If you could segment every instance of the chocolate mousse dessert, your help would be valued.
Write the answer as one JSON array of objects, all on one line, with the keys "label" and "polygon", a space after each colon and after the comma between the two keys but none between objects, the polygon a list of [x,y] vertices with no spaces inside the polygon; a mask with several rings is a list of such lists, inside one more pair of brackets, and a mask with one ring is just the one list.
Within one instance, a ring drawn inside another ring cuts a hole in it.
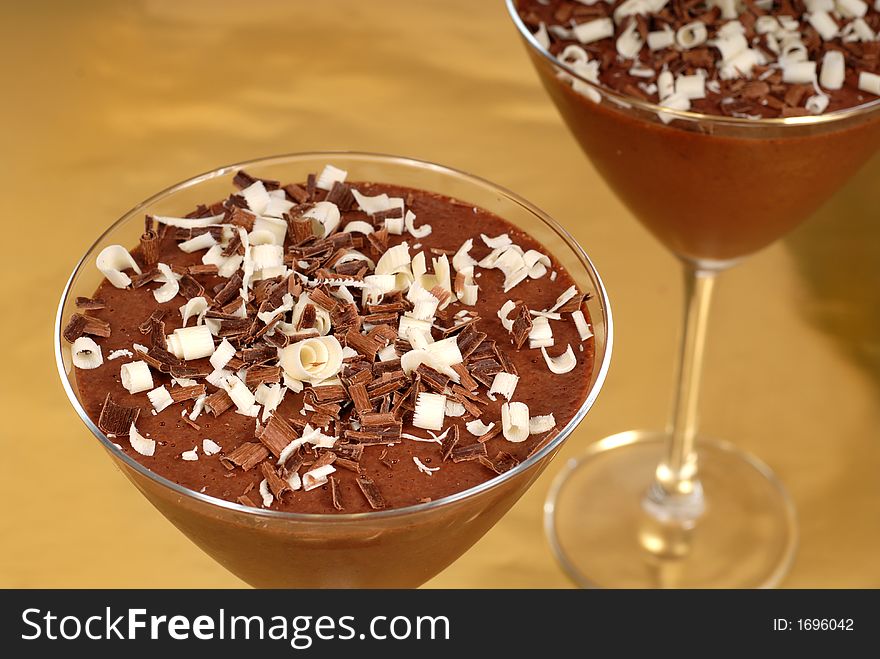
[{"label": "chocolate mousse dessert", "polygon": [[880,2],[873,5],[861,0],[597,0],[518,0],[519,13],[542,47],[561,60],[572,65],[586,79],[632,97],[675,109],[745,118],[771,118],[820,114],[860,105],[880,96]]},{"label": "chocolate mousse dessert", "polygon": [[256,508],[303,513],[365,512],[429,502],[471,488],[511,469],[550,441],[583,406],[593,365],[594,347],[584,297],[563,267],[537,241],[498,216],[453,198],[385,183],[347,181],[347,172],[329,165],[305,181],[285,185],[237,172],[232,194],[179,217],[148,216],[139,246],[108,245],[95,262],[105,278],[91,298],[81,298],[62,335],[70,344],[80,397],[87,413],[118,448],[158,474],[197,492]]},{"label": "chocolate mousse dessert", "polygon": [[721,268],[772,243],[800,223],[843,185],[880,146],[880,12],[877,5],[857,0],[509,0],[535,68],[576,139],[618,196],[658,240],[680,257],[712,269]]}]

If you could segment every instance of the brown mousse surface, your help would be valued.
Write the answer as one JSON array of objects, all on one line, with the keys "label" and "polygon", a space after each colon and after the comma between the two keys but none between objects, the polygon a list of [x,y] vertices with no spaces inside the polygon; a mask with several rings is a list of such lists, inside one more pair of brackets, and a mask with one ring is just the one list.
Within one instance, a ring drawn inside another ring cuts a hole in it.
[{"label": "brown mousse surface", "polygon": [[[544,277],[527,278],[507,293],[503,292],[505,276],[499,269],[475,267],[479,292],[477,305],[468,307],[456,301],[436,313],[432,335],[437,340],[453,335],[462,346],[468,331],[486,335],[463,364],[469,373],[482,377],[470,383],[471,391],[452,390],[452,382],[433,386],[423,375],[404,376],[397,361],[380,362],[378,357],[347,357],[339,375],[342,386],[328,402],[317,400],[309,382],[300,394],[290,389],[268,421],[238,413],[234,404],[217,415],[206,409],[191,423],[181,416],[193,410],[194,398],[178,402],[155,414],[146,392],[131,394],[121,385],[120,366],[152,357],[153,388],[164,386],[173,396],[183,389],[172,381],[172,373],[191,377],[210,396],[222,391],[203,377],[214,369],[207,359],[177,362],[159,347],[182,323],[180,308],[202,288],[221,327],[234,328],[237,321],[224,317],[215,296],[230,304],[219,291],[231,280],[201,271],[204,249],[188,254],[177,248],[182,239],[204,232],[157,225],[158,261],[192,277],[173,299],[159,305],[152,294],[162,284],[129,272],[138,286],[116,289],[106,278],[93,296],[99,303],[83,302],[79,312],[93,321],[72,321],[68,339],[86,333],[99,343],[105,360],[97,369],[76,371],[80,397],[89,416],[98,423],[108,395],[114,404],[138,409],[137,432],[156,441],[154,456],[139,455],[122,434],[114,439],[122,450],[157,474],[197,492],[261,508],[260,484],[265,478],[273,493],[272,510],[306,513],[358,512],[411,505],[457,493],[483,483],[523,460],[553,437],[555,430],[533,434],[519,444],[507,440],[500,431],[503,395],[492,401],[486,396],[495,371],[517,373],[520,378],[512,400],[527,404],[531,416],[554,414],[556,430],[566,426],[584,402],[594,358],[593,339],[581,340],[570,311],[584,307],[580,293],[565,306],[560,320],[551,320],[554,342],[549,355],[558,355],[571,345],[578,364],[569,373],[552,374],[539,349],[516,348],[496,313],[508,299],[525,305],[531,310],[549,309],[574,281],[554,258]],[[428,260],[444,252],[450,259],[468,237],[474,239],[471,256],[479,260],[493,252],[479,237],[506,234],[523,250],[547,251],[535,240],[493,213],[438,194],[378,183],[351,183],[361,194],[403,197],[418,225],[431,224],[432,232],[424,238],[384,234],[381,213],[372,217],[361,211],[341,182],[332,194],[342,210],[342,220],[329,242],[310,236],[297,241],[306,231],[300,215],[329,194],[311,183],[287,188],[287,198],[296,204],[285,216],[289,226],[284,245],[285,263],[313,280],[331,274],[337,250],[358,249],[377,262],[386,248],[408,241],[411,256],[424,251]],[[295,274],[255,282],[249,292],[247,332],[226,337],[238,350],[230,366],[254,392],[261,377],[268,383],[285,384],[276,348],[299,340],[269,329],[256,316],[257,311],[277,308],[283,293],[315,292]],[[355,287],[355,328],[345,327],[345,303],[333,295],[333,286],[319,286],[335,303],[333,333],[343,346],[359,343],[350,332],[375,339],[379,346],[396,345],[397,359],[412,347],[396,334],[400,315],[413,307],[402,294],[386,294],[380,303],[393,305],[388,318],[372,317],[384,329],[376,331]],[[444,444],[401,438],[401,432],[428,439],[429,431],[413,426],[413,401],[419,392],[445,392],[452,400],[467,401],[468,411],[461,417],[444,417]],[[337,440],[331,449],[306,444],[278,467],[277,446],[301,435],[307,422]],[[316,464],[332,463],[335,469],[327,483],[309,491],[284,487],[295,470],[302,475]],[[382,389],[383,372],[397,379],[388,392],[371,399],[368,410],[353,410],[352,383],[363,382],[368,392]],[[241,196],[231,195],[226,201],[196,210],[189,217],[223,214],[226,224],[247,205]],[[351,242],[338,231],[354,220],[368,221],[377,228],[372,240],[353,232]],[[496,427],[482,444],[464,425],[476,417]],[[250,443],[257,464],[242,464],[236,450]],[[273,418],[283,421],[280,441],[265,433]],[[462,321],[463,309],[480,318],[466,327],[443,331]],[[146,274],[152,271],[140,246],[131,252]],[[383,413],[378,428],[357,427],[371,414]],[[223,448],[217,455],[206,455],[202,448],[206,438]],[[240,187],[253,184],[254,179],[241,174],[236,181]],[[108,359],[115,350],[130,350],[134,355]],[[370,272],[357,271],[339,267],[357,280]],[[180,456],[196,448],[198,460],[186,461]],[[148,357],[134,349],[134,343],[149,347]],[[148,321],[157,310],[163,311],[161,323]],[[427,473],[415,464],[414,457],[433,472]],[[387,445],[370,432],[389,438]],[[300,331],[308,332],[308,317]],[[457,447],[449,446],[457,433]],[[278,320],[290,321],[290,312]],[[102,329],[89,331],[96,322]]]},{"label": "brown mousse surface", "polygon": [[[559,57],[570,47],[581,48],[596,65],[597,82],[622,94],[647,101],[703,113],[748,118],[786,117],[825,113],[860,105],[877,99],[880,69],[880,12],[874,0],[708,0],[623,0],[586,2],[579,0],[517,0],[517,8],[523,21],[553,55]],[[675,103],[666,98],[659,77],[666,70],[675,78],[697,75],[704,77],[703,95],[684,99],[675,87]],[[843,54],[840,86],[825,83],[825,56],[833,50]],[[608,35],[596,40],[577,26],[603,20],[608,29],[592,31],[594,35]],[[694,24],[698,24],[696,40],[692,35]]]}]

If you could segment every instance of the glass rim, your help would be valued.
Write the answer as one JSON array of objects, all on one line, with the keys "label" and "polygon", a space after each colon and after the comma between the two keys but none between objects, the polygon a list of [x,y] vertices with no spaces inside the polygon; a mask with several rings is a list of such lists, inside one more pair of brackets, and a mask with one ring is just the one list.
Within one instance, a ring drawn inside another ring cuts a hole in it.
[{"label": "glass rim", "polygon": [[[53,336],[57,369],[69,401],[85,425],[112,455],[134,471],[177,494],[202,503],[243,514],[279,520],[306,522],[330,521],[348,522],[384,519],[421,513],[460,502],[493,489],[535,465],[563,443],[584,418],[595,402],[607,376],[613,345],[613,323],[610,304],[605,286],[591,259],[570,233],[548,214],[527,200],[506,188],[481,177],[454,168],[415,158],[371,152],[340,150],[327,150],[290,153],[253,159],[225,165],[173,184],[139,203],[124,213],[99,235],[78,261],[64,287],[56,314]],[[62,335],[64,324],[64,308],[75,280],[96,248],[106,236],[143,209],[178,192],[250,167],[321,158],[330,160],[335,157],[348,157],[365,161],[382,162],[420,169],[432,170],[489,188],[528,211],[550,228],[566,243],[593,279],[605,321],[605,349],[594,383],[574,417],[541,449],[508,471],[475,486],[432,501],[396,508],[355,513],[301,513],[258,509],[195,491],[158,474],[116,447],[114,442],[101,431],[85,411],[69,380],[62,353],[65,347]]]},{"label": "glass rim", "polygon": [[655,113],[662,113],[670,118],[714,124],[747,127],[809,126],[827,124],[867,114],[880,108],[880,98],[855,106],[824,114],[793,117],[765,118],[753,119],[738,117],[731,117],[670,108],[618,92],[606,86],[588,81],[580,75],[568,64],[560,60],[541,45],[522,20],[516,8],[516,0],[505,0],[508,11],[521,36],[525,39],[529,46],[545,59],[600,94],[624,104]]}]

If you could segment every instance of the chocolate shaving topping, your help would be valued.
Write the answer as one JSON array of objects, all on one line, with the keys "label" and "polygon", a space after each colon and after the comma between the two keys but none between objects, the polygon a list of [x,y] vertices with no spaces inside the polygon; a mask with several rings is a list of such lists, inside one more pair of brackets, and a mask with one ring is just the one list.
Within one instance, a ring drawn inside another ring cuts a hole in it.
[{"label": "chocolate shaving topping", "polygon": [[375,510],[385,509],[386,503],[379,489],[373,480],[363,474],[357,478],[357,483],[360,489],[371,508]]},{"label": "chocolate shaving topping", "polygon": [[238,503],[245,506],[255,508],[259,508],[256,502],[247,494],[242,494],[237,499]]},{"label": "chocolate shaving topping", "polygon": [[461,445],[453,447],[450,455],[454,463],[479,459],[480,456],[486,456],[487,454],[486,447],[484,443],[477,442],[469,445]]},{"label": "chocolate shaving topping", "polygon": [[265,336],[264,339],[266,342],[277,349],[286,347],[290,342],[289,337],[279,332],[275,332],[275,333],[269,336]]},{"label": "chocolate shaving topping", "polygon": [[511,334],[515,345],[518,351],[522,348],[532,328],[533,322],[528,308],[525,304],[521,304],[511,329]]},{"label": "chocolate shaving topping", "polygon": [[346,440],[358,443],[364,446],[400,443],[401,440],[398,432],[396,438],[394,435],[394,429],[379,429],[374,431],[365,431],[345,430],[343,434]]},{"label": "chocolate shaving topping", "polygon": [[277,350],[274,346],[261,344],[251,347],[241,349],[241,360],[247,364],[257,364],[272,360],[277,359]]},{"label": "chocolate shaving topping", "polygon": [[316,307],[312,304],[306,304],[296,327],[297,331],[314,327],[317,317]]},{"label": "chocolate shaving topping", "polygon": [[345,335],[345,344],[352,348],[367,358],[371,362],[375,360],[377,352],[384,346],[377,341],[361,334],[352,327]]},{"label": "chocolate shaving topping", "polygon": [[243,170],[239,170],[235,175],[233,179],[233,184],[240,189],[246,188],[258,181],[262,182],[264,187],[267,191],[281,188],[280,187],[280,182],[275,180],[261,179],[252,176]]},{"label": "chocolate shaving topping", "polygon": [[500,423],[496,423],[491,429],[476,439],[479,443],[484,444],[499,435],[502,431],[502,427]]},{"label": "chocolate shaving topping", "polygon": [[138,326],[140,333],[144,335],[151,333],[154,326],[154,321],[161,321],[165,317],[166,313],[164,309],[155,309],[147,319]]},{"label": "chocolate shaving topping", "polygon": [[459,442],[460,436],[460,430],[458,425],[453,425],[451,430],[443,440],[442,439],[441,450],[442,460],[444,461],[448,460],[452,452]]},{"label": "chocolate shaving topping", "polygon": [[336,461],[337,458],[336,454],[330,451],[325,451],[314,461],[310,467],[310,470],[315,469],[332,464]]},{"label": "chocolate shaving topping", "polygon": [[149,269],[158,263],[160,242],[158,234],[151,229],[146,231],[140,238],[140,249],[143,262]]},{"label": "chocolate shaving topping", "polygon": [[486,386],[490,388],[495,375],[503,371],[503,367],[495,358],[490,359],[484,359],[474,363],[469,368],[470,374],[477,380]]},{"label": "chocolate shaving topping", "polygon": [[362,415],[371,411],[373,407],[368,395],[367,390],[364,384],[356,384],[349,387],[349,395],[358,414]]},{"label": "chocolate shaving topping", "polygon": [[179,292],[188,299],[203,296],[205,292],[204,288],[191,274],[184,274],[178,282],[179,286]]},{"label": "chocolate shaving topping", "polygon": [[262,383],[279,383],[281,380],[281,366],[253,366],[247,370],[244,381],[248,388],[253,389]]},{"label": "chocolate shaving topping", "polygon": [[188,274],[195,276],[212,276],[218,274],[218,266],[214,264],[195,264],[187,267]]},{"label": "chocolate shaving topping", "polygon": [[125,407],[117,404],[113,401],[109,392],[108,393],[103,404],[98,421],[98,428],[108,435],[119,436],[128,435],[132,424],[136,423],[140,410],[138,407]]},{"label": "chocolate shaving topping", "polygon": [[360,416],[362,427],[366,430],[374,431],[378,429],[401,429],[401,423],[390,413],[379,413],[365,413]]},{"label": "chocolate shaving topping", "polygon": [[249,318],[234,318],[222,320],[220,328],[217,335],[222,338],[239,337],[249,334],[254,326],[256,320]]},{"label": "chocolate shaving topping", "polygon": [[206,389],[205,385],[193,385],[195,386],[177,387],[172,387],[169,392],[172,399],[175,403],[195,399],[206,393]]},{"label": "chocolate shaving topping", "polygon": [[361,469],[358,461],[352,460],[348,458],[342,458],[338,457],[334,463],[337,468],[342,468],[352,472],[360,474],[361,473]]},{"label": "chocolate shaving topping", "polygon": [[460,363],[454,365],[451,367],[459,376],[462,387],[468,391],[473,391],[477,389],[479,385],[475,379],[471,377],[464,364]]},{"label": "chocolate shaving topping", "polygon": [[299,437],[292,427],[277,414],[273,414],[269,421],[263,429],[259,436],[260,442],[264,444],[276,458],[280,457],[283,450],[293,441]]},{"label": "chocolate shaving topping", "polygon": [[228,211],[224,220],[225,223],[234,225],[242,228],[249,232],[253,230],[254,224],[256,217],[252,212],[236,206]]},{"label": "chocolate shaving topping", "polygon": [[233,406],[233,402],[226,391],[221,389],[207,397],[204,404],[206,410],[216,417],[218,416]]},{"label": "chocolate shaving topping", "polygon": [[340,211],[345,212],[351,210],[355,203],[355,199],[351,191],[351,187],[347,184],[338,181],[333,184],[331,189],[324,200],[336,204]]},{"label": "chocolate shaving topping", "polygon": [[280,499],[285,492],[291,491],[290,485],[286,479],[282,479],[268,461],[262,461],[260,465],[261,472],[266,480],[270,490],[276,499]]},{"label": "chocolate shaving topping", "polygon": [[282,187],[288,198],[292,201],[301,204],[309,200],[309,195],[304,188],[296,184],[289,184]]},{"label": "chocolate shaving topping", "polygon": [[503,474],[519,464],[519,460],[511,454],[500,450],[493,459],[483,456],[478,456],[479,462],[497,474]]},{"label": "chocolate shaving topping", "polygon": [[83,314],[74,313],[71,317],[68,323],[62,332],[62,336],[70,343],[72,343],[82,336],[83,336],[86,323],[86,318]]},{"label": "chocolate shaving topping", "polygon": [[332,475],[328,478],[330,485],[332,507],[338,511],[343,511],[343,505],[341,499],[340,487],[336,478]]},{"label": "chocolate shaving topping", "polygon": [[72,343],[78,338],[85,334],[106,338],[111,335],[111,331],[110,324],[101,319],[76,313],[71,318],[67,325],[62,332],[63,337],[69,342]]},{"label": "chocolate shaving topping", "polygon": [[140,274],[133,274],[131,277],[131,285],[133,289],[138,289],[147,284],[154,282],[159,278],[160,274],[158,269],[153,268],[146,270]]},{"label": "chocolate shaving topping", "polygon": [[322,403],[333,402],[339,402],[347,400],[347,393],[345,387],[341,385],[325,385],[312,388],[311,390],[315,396],[315,400]]},{"label": "chocolate shaving topping", "polygon": [[438,393],[443,393],[450,380],[449,376],[443,374],[425,364],[421,364],[416,370],[420,376],[422,381],[431,389]]},{"label": "chocolate shaving topping", "polygon": [[364,449],[363,445],[357,444],[341,444],[337,443],[333,449],[339,459],[348,459],[354,462],[359,462],[362,457]]},{"label": "chocolate shaving topping", "polygon": [[87,310],[98,310],[103,309],[107,306],[104,300],[98,298],[76,297],[75,301],[75,305],[78,309]]},{"label": "chocolate shaving topping", "polygon": [[242,278],[240,274],[236,272],[227,282],[219,292],[215,295],[214,302],[215,306],[221,306],[228,303],[238,294],[242,284]]},{"label": "chocolate shaving topping", "polygon": [[503,350],[496,348],[496,357],[501,364],[504,372],[519,376],[518,375],[518,371],[514,363],[507,353]]},{"label": "chocolate shaving topping", "polygon": [[309,298],[313,303],[327,311],[333,311],[339,303],[319,288],[315,288],[309,292]]},{"label": "chocolate shaving topping", "polygon": [[244,471],[248,471],[270,456],[268,449],[260,443],[252,442],[246,442],[239,446],[229,454],[221,457],[220,461],[227,469],[232,470],[236,466],[241,467]]},{"label": "chocolate shaving topping", "polygon": [[584,299],[584,294],[577,294],[560,307],[557,311],[560,313],[571,313],[576,311],[580,309],[583,303]]},{"label": "chocolate shaving topping", "polygon": [[191,420],[188,416],[182,416],[181,420],[196,431],[201,431],[201,426],[195,422]]}]

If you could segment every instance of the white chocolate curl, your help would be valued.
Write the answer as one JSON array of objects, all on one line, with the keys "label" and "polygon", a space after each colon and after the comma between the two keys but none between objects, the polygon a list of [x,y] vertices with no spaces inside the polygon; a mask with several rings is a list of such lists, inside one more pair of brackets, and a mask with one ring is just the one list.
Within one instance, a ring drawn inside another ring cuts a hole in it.
[{"label": "white chocolate curl", "polygon": [[312,219],[312,224],[316,234],[322,238],[327,237],[339,224],[341,216],[340,212],[336,204],[326,201],[319,201],[312,208],[303,213],[302,217]]},{"label": "white chocolate curl", "polygon": [[413,455],[412,459],[419,471],[429,476],[433,476],[433,472],[438,471],[441,467],[428,467],[417,457]]},{"label": "white chocolate curl", "polygon": [[208,309],[208,304],[206,298],[201,296],[192,298],[184,305],[180,306],[180,311],[182,318],[184,328],[189,320],[194,314],[197,318],[195,323],[200,325]]},{"label": "white chocolate curl", "polygon": [[649,32],[647,36],[647,43],[650,50],[655,51],[670,47],[675,43],[675,34],[671,28],[667,25],[663,30],[657,31]]},{"label": "white chocolate curl", "polygon": [[525,441],[528,437],[530,433],[529,428],[529,410],[526,404],[519,402],[505,403],[501,407],[502,421],[502,433],[505,439],[514,443],[519,443]]},{"label": "white chocolate curl", "polygon": [[332,165],[328,164],[324,168],[320,175],[316,178],[316,187],[325,190],[330,190],[335,182],[344,182],[347,177],[347,171],[338,168]]},{"label": "white chocolate curl", "polygon": [[420,392],[417,397],[413,419],[413,426],[430,430],[441,430],[445,416],[446,398],[444,395],[424,392]]},{"label": "white chocolate curl", "polygon": [[800,61],[798,62],[791,62],[783,65],[783,81],[787,83],[800,84],[804,84],[812,82],[816,76],[816,63],[812,61]]},{"label": "white chocolate curl", "polygon": [[234,347],[225,337],[214,351],[209,360],[212,366],[217,370],[223,369],[226,365],[234,356],[236,351]]},{"label": "white chocolate curl", "polygon": [[822,11],[816,11],[808,16],[808,21],[813,28],[817,31],[819,35],[825,42],[835,38],[838,32],[838,26],[829,13]]},{"label": "white chocolate curl", "polygon": [[573,35],[580,43],[585,44],[594,42],[614,35],[614,26],[613,21],[609,18],[601,18],[579,24],[572,29]]},{"label": "white chocolate curl", "polygon": [[72,361],[75,367],[85,370],[93,369],[102,365],[103,360],[101,349],[92,338],[84,336],[75,340],[71,348]]},{"label": "white chocolate curl", "polygon": [[155,451],[156,443],[154,440],[145,437],[140,434],[132,422],[129,432],[129,439],[131,447],[138,453],[144,456],[150,457],[154,455]]},{"label": "white chocolate curl", "polygon": [[842,51],[830,50],[825,53],[823,58],[821,72],[819,81],[821,86],[827,89],[836,90],[842,88],[845,76],[845,59]]},{"label": "white chocolate curl", "polygon": [[309,338],[287,346],[279,351],[279,362],[286,374],[297,380],[315,383],[325,380],[338,374],[341,368],[343,359],[342,346],[334,336],[320,336],[322,337]]},{"label": "white chocolate curl", "polygon": [[162,411],[174,403],[173,399],[164,384],[163,385],[148,392],[147,395],[154,409],[157,413]]},{"label": "white chocolate curl", "polygon": [[571,371],[577,366],[577,360],[569,343],[565,352],[558,356],[553,358],[549,356],[545,348],[541,346],[541,350],[549,370],[555,374],[563,374]]},{"label": "white chocolate curl", "polygon": [[499,394],[503,396],[509,401],[511,400],[520,378],[516,375],[504,372],[499,372],[494,378],[490,389],[488,393],[490,397],[495,394]]},{"label": "white chocolate curl", "polygon": [[539,434],[550,431],[555,427],[556,423],[554,415],[552,413],[547,415],[530,417],[529,422],[529,430],[530,434]]},{"label": "white chocolate curl", "polygon": [[576,326],[581,341],[585,341],[593,336],[585,317],[583,311],[580,309],[572,313],[572,317]]},{"label": "white chocolate curl", "polygon": [[131,283],[131,278],[122,270],[131,269],[137,274],[142,274],[141,269],[127,250],[120,245],[111,245],[104,248],[98,255],[96,259],[96,265],[99,270],[115,288],[127,288]]},{"label": "white chocolate curl", "polygon": [[416,228],[414,224],[415,223],[416,215],[411,211],[407,210],[404,220],[405,226],[410,235],[418,239],[426,237],[432,233],[432,226],[429,224],[422,224],[420,227]]},{"label": "white chocolate curl", "polygon": [[706,25],[701,21],[694,21],[679,28],[675,35],[675,39],[679,46],[684,49],[689,49],[694,48],[706,42],[708,35]]},{"label": "white chocolate curl", "polygon": [[166,338],[168,349],[177,359],[193,360],[212,356],[215,350],[212,333],[207,325],[200,325],[191,327],[179,328]]},{"label": "white chocolate curl", "polygon": [[222,447],[211,439],[205,438],[202,442],[202,449],[205,455],[208,456],[214,455],[218,453],[222,450]]},{"label": "white chocolate curl", "polygon": [[133,394],[149,390],[153,388],[153,381],[149,365],[144,361],[137,361],[128,363],[122,365],[120,371],[121,383],[124,388]]},{"label": "white chocolate curl", "polygon": [[178,295],[179,289],[178,277],[167,264],[162,263],[158,263],[157,266],[163,277],[165,283],[160,288],[153,290],[154,299],[159,303],[163,303],[168,302]]},{"label": "white chocolate curl", "polygon": [[268,484],[268,481],[265,477],[260,483],[258,488],[262,501],[262,505],[267,508],[273,504],[274,500],[274,496],[271,491]]},{"label": "white chocolate curl", "polygon": [[477,418],[465,424],[467,431],[473,435],[479,437],[484,435],[490,431],[495,425],[493,421],[487,425]]},{"label": "white chocolate curl", "polygon": [[337,470],[331,465],[325,465],[309,471],[305,472],[302,477],[302,486],[305,491],[311,490],[321,486],[327,483],[329,475],[335,472]]},{"label": "white chocolate curl", "polygon": [[867,72],[861,72],[858,81],[858,86],[860,90],[876,95],[880,96],[880,75]]}]

